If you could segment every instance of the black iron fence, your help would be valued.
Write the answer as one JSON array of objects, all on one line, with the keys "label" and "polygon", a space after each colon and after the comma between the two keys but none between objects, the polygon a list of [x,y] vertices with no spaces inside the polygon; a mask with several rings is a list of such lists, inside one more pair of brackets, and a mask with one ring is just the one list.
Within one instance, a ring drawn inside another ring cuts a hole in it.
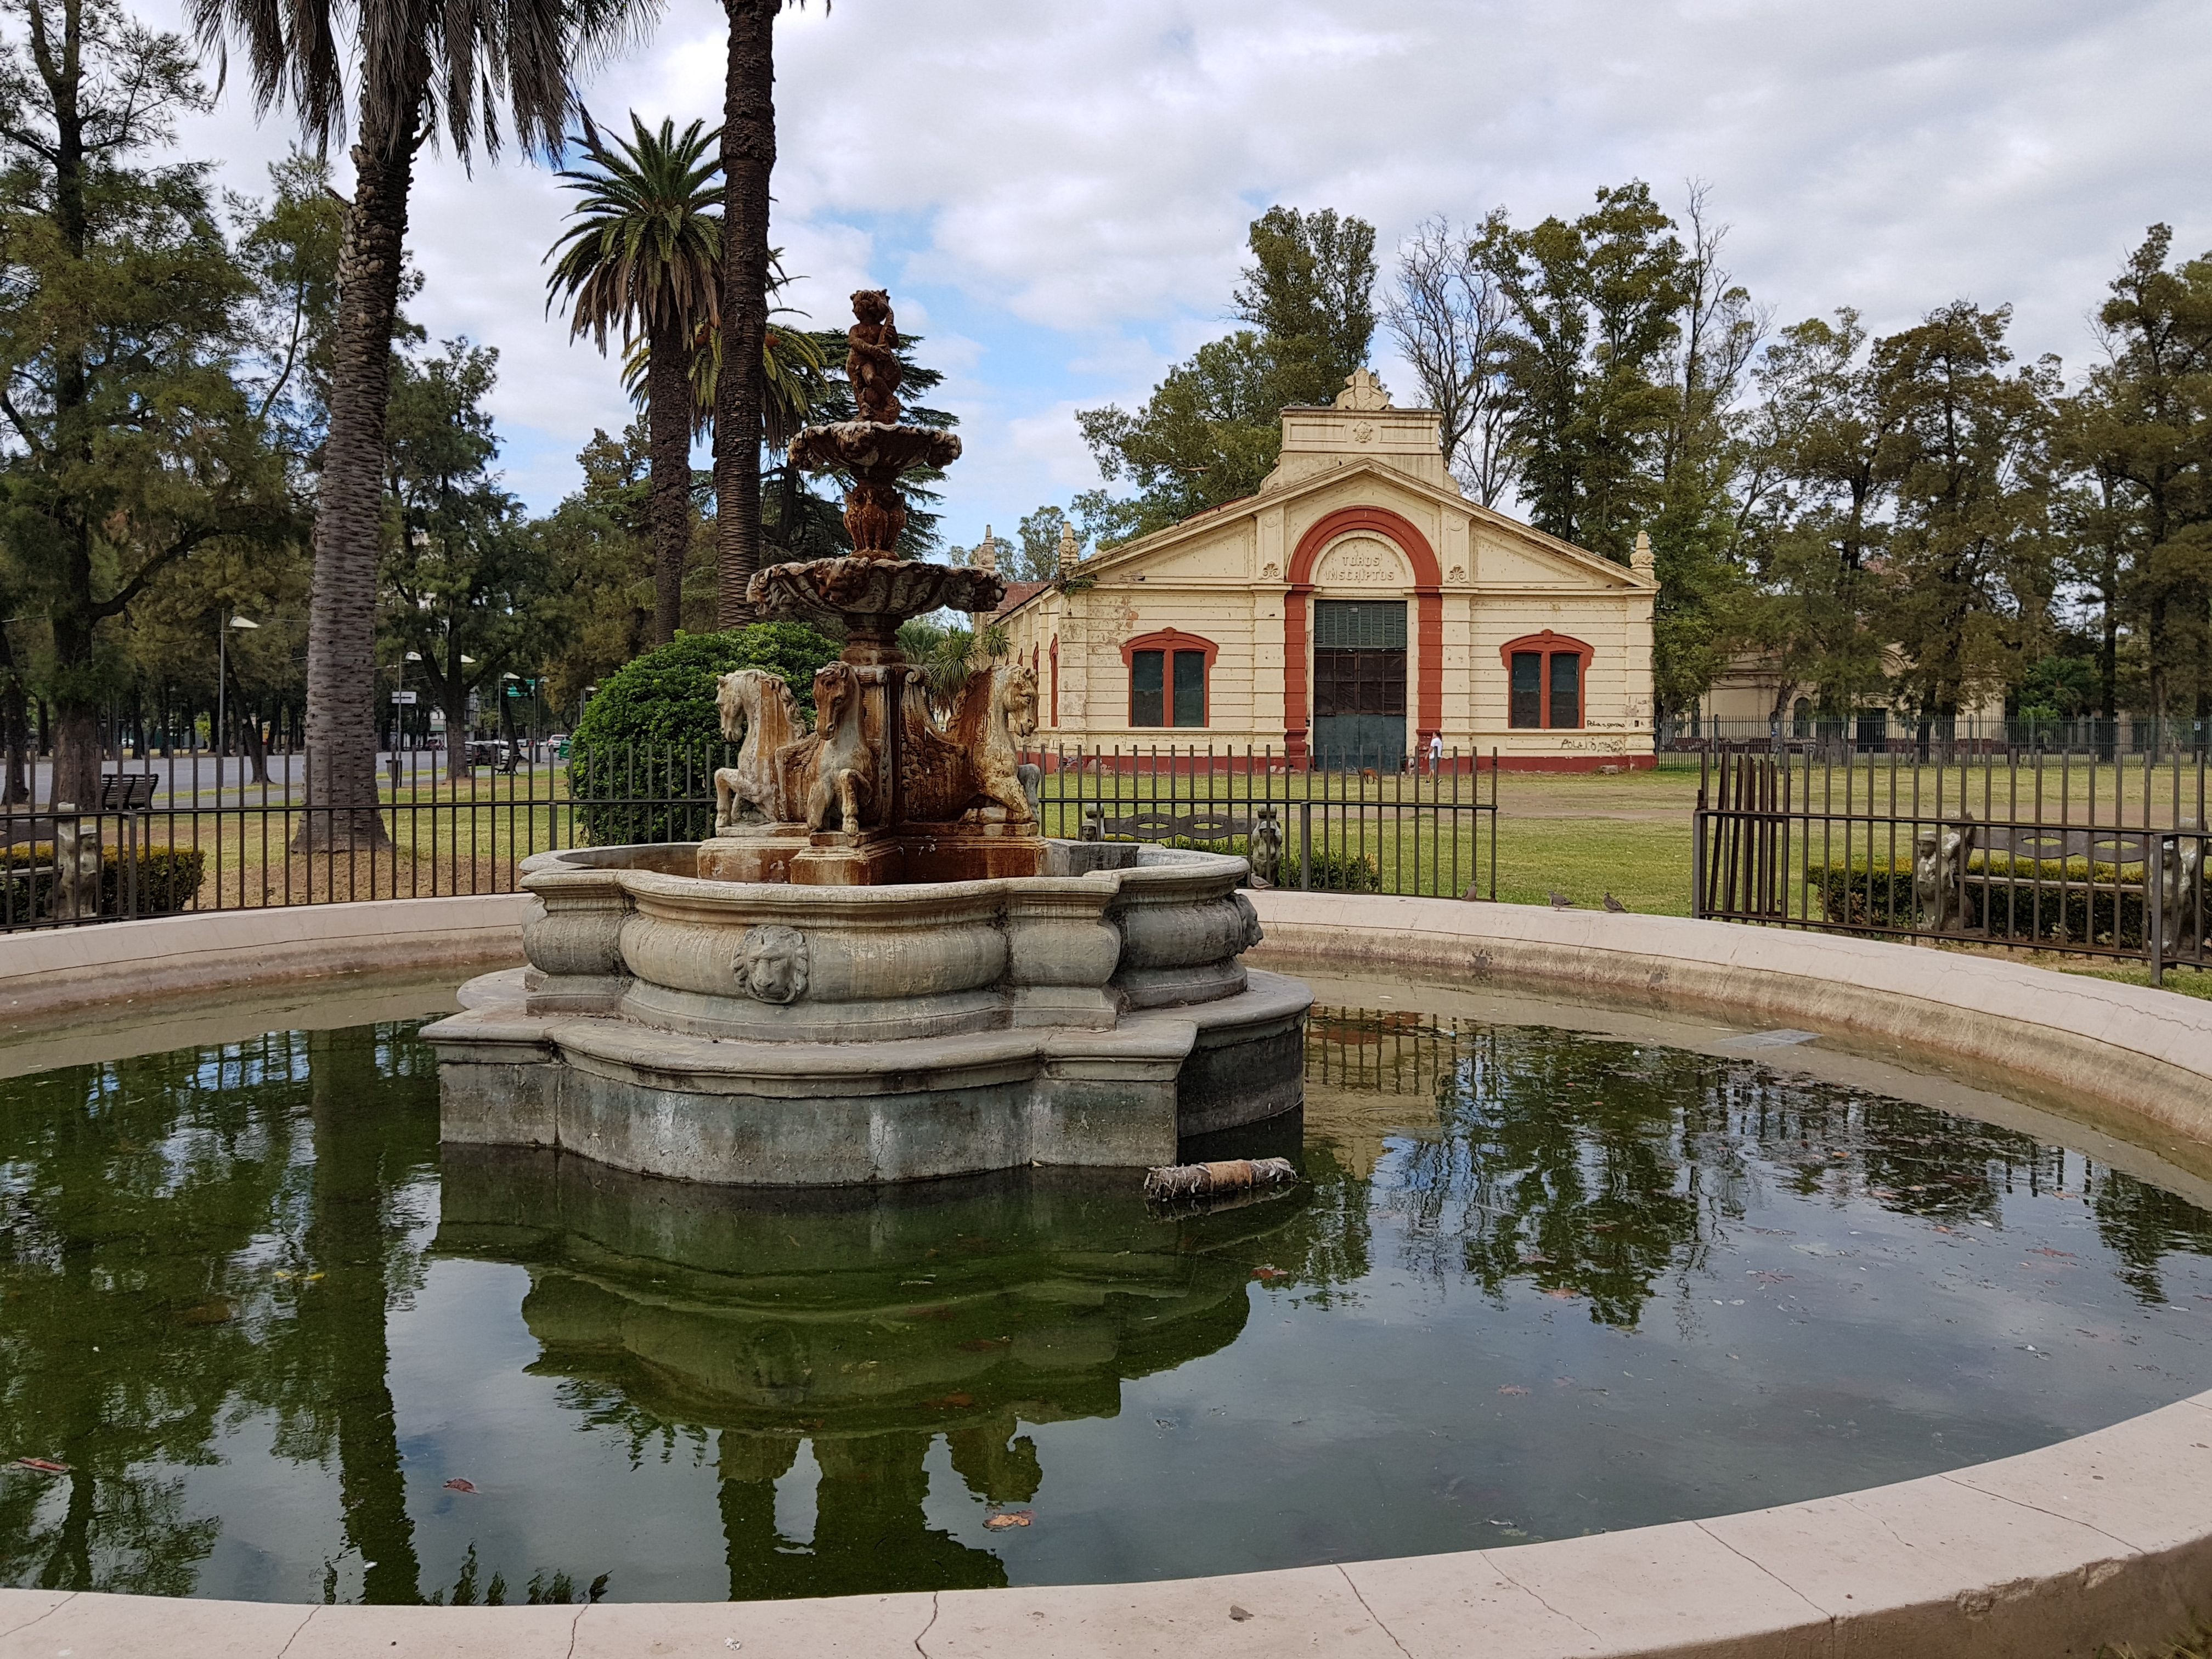
[{"label": "black iron fence", "polygon": [[1024,764],[1034,767],[1039,820],[1045,835],[1072,839],[1124,839],[1226,851],[1252,859],[1261,879],[1303,890],[1496,899],[1498,756],[1454,749],[1404,757],[1377,750],[1373,765],[1340,764],[1327,770],[1304,767],[1273,749],[1164,744],[1133,747],[1035,749],[1024,752]]},{"label": "black iron fence", "polygon": [[1893,753],[1831,763],[1816,757],[1717,749],[1704,758],[1693,820],[1693,915],[1727,921],[2142,960],[2156,981],[2167,966],[2206,966],[2207,761],[2204,753],[2172,750],[2122,759],[2014,752],[1929,762]]},{"label": "black iron fence", "polygon": [[1907,714],[1871,708],[1845,718],[1715,719],[1679,714],[1666,720],[1656,732],[1657,764],[1665,769],[1696,769],[1704,755],[1750,749],[1802,761],[1808,757],[1829,763],[1895,755],[1918,762],[2002,759],[2016,754],[2095,757],[2103,762],[2212,751],[2212,720],[2123,715],[2115,719],[1961,716],[1929,721],[1924,727]]},{"label": "black iron fence", "polygon": [[[525,742],[481,741],[456,756],[433,750],[386,756],[379,773],[374,835],[360,834],[364,818],[325,799],[306,756],[268,754],[252,768],[239,758],[185,754],[106,763],[98,799],[54,806],[0,803],[0,931],[295,904],[514,891],[522,862],[534,854],[575,846],[703,839],[714,830],[714,772],[738,757],[730,744],[623,744],[559,752]],[[1312,890],[1495,897],[1497,793],[1496,760],[1451,750],[1409,769],[1297,770],[1274,752],[1165,745],[1141,750],[1031,749],[1022,756],[1044,834],[1209,848],[1252,858],[1261,880]]]}]

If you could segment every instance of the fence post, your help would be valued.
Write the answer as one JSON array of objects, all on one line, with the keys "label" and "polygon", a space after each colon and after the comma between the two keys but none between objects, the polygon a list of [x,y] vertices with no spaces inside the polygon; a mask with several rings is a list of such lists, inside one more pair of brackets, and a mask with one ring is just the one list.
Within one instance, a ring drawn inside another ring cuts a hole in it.
[{"label": "fence post", "polygon": [[1311,869],[1310,799],[1305,799],[1299,802],[1300,871],[1300,886],[1302,890],[1311,890]]},{"label": "fence post", "polygon": [[1692,852],[1692,915],[1693,919],[1705,919],[1705,874],[1707,793],[1711,768],[1710,750],[1701,750],[1699,757],[1700,778],[1692,815],[1693,840]]},{"label": "fence post", "polygon": [[[2147,832],[2145,836],[2144,886],[2145,949],[2152,986],[2162,987],[2163,959],[2163,879],[2167,836]],[[2118,943],[2119,921],[2118,882],[2115,882],[2115,943]]]}]

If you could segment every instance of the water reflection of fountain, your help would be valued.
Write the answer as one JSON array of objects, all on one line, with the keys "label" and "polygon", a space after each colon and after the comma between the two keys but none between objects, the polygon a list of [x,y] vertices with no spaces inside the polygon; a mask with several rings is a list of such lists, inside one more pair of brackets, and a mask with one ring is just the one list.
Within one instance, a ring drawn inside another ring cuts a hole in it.
[{"label": "water reflection of fountain", "polygon": [[[1123,1181],[1040,1170],[905,1188],[750,1193],[647,1179],[548,1152],[447,1147],[438,1253],[523,1264],[532,1277],[522,1314],[543,1354],[532,1368],[607,1389],[632,1419],[718,1435],[721,1510],[734,1597],[756,1597],[1005,1583],[1000,1561],[927,1523],[926,1456],[941,1434],[961,1484],[979,1502],[1001,1509],[1030,1502],[1043,1478],[1035,1443],[1018,1426],[1119,1413],[1122,1383],[1225,1348],[1245,1327],[1249,1241],[1276,1233],[1301,1215],[1301,1195],[1213,1214],[1164,1217],[1150,1211]],[[820,1470],[811,1540],[787,1538],[775,1526],[775,1487],[796,1466],[803,1443]]]}]

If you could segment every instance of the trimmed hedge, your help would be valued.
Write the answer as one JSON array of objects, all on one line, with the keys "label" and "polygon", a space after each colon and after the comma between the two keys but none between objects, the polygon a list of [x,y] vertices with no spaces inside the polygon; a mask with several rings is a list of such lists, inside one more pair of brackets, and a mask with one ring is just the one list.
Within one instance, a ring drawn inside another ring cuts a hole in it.
[{"label": "trimmed hedge", "polygon": [[[185,847],[148,847],[138,849],[136,859],[134,915],[143,916],[175,914],[192,908],[204,878],[205,850]],[[54,847],[49,842],[0,848],[0,877],[10,885],[15,921],[46,915],[56,878]],[[123,849],[104,847],[100,915],[122,915],[126,896]]]},{"label": "trimmed hedge", "polygon": [[782,677],[811,718],[815,672],[840,654],[838,646],[799,623],[774,621],[724,633],[684,635],[638,658],[606,678],[573,734],[568,764],[570,795],[580,803],[580,830],[596,845],[700,840],[712,834],[714,769],[735,763],[737,749],[721,738],[714,679],[736,668],[761,668]]},{"label": "trimmed hedge", "polygon": [[[1355,893],[1380,893],[1382,890],[1382,879],[1372,858],[1364,854],[1317,848],[1315,853],[1310,885],[1313,890]],[[1249,839],[1242,836],[1213,840],[1199,840],[1178,836],[1157,843],[1167,848],[1219,853],[1249,859]],[[1302,887],[1297,848],[1284,846],[1277,886],[1287,889]]]},{"label": "trimmed hedge", "polygon": [[[2091,944],[2139,951],[2144,945],[2143,866],[2139,862],[2120,865],[2075,857],[2060,860],[1977,853],[1967,860],[1961,907],[1963,931],[1992,939],[2055,945]],[[1882,860],[1864,860],[1808,871],[1806,884],[1820,891],[1822,915],[1831,924],[1851,927],[1912,927],[1915,916],[1912,869],[1909,857],[1886,865]]]}]

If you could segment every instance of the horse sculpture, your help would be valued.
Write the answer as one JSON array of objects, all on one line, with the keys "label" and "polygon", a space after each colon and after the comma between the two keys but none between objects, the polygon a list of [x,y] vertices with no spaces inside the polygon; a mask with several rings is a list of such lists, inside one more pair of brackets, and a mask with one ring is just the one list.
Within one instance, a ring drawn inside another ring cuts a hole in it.
[{"label": "horse sculpture", "polygon": [[1032,735],[1037,726],[1038,691],[1036,674],[1026,667],[1000,664],[972,675],[962,689],[948,724],[941,727],[932,715],[921,671],[911,671],[902,705],[902,792],[905,817],[914,822],[950,822],[978,807],[1000,807],[1011,824],[1033,824],[1036,817],[1022,781],[1017,739]]},{"label": "horse sculpture", "polygon": [[817,725],[814,737],[788,748],[778,758],[787,794],[804,797],[805,820],[810,830],[818,833],[828,830],[833,811],[843,833],[854,836],[863,829],[863,815],[876,795],[876,757],[866,741],[862,720],[862,696],[859,678],[852,666],[839,661],[819,670],[815,683]]},{"label": "horse sculpture", "polygon": [[725,837],[740,830],[786,821],[796,815],[787,811],[777,757],[781,750],[804,738],[804,726],[798,702],[781,677],[756,669],[740,669],[718,677],[717,702],[724,738],[743,743],[736,766],[717,769],[714,775],[716,799],[714,835]]}]

